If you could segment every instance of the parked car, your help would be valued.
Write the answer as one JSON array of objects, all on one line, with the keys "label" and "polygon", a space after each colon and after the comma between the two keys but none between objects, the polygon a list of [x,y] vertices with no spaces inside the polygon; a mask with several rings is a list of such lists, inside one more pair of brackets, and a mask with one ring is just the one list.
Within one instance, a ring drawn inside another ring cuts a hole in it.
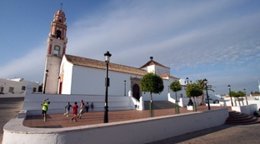
[{"label": "parked car", "polygon": [[[221,98],[218,97],[214,95],[210,95],[209,98],[209,102],[215,104],[215,103],[219,103],[221,99]],[[205,100],[206,104],[208,101],[207,97]]]},{"label": "parked car", "polygon": [[[209,102],[215,104],[215,103],[219,103],[219,101],[220,100],[216,99],[209,98]],[[205,102],[208,103],[208,99],[205,99]]]}]

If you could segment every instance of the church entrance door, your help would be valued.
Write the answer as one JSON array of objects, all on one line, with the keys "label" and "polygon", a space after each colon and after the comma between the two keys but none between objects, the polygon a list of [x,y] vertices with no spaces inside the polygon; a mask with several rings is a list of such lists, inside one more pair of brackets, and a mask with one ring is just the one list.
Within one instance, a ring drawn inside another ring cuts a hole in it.
[{"label": "church entrance door", "polygon": [[59,94],[63,93],[62,92],[62,82],[60,82],[59,89]]},{"label": "church entrance door", "polygon": [[134,84],[133,87],[133,97],[138,100],[140,99],[140,88],[138,84]]}]

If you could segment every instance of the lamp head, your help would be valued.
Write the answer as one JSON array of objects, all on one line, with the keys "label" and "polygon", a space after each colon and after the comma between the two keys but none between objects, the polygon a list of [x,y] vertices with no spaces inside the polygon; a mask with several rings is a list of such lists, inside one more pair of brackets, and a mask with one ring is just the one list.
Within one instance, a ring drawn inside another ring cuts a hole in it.
[{"label": "lamp head", "polygon": [[206,78],[203,80],[204,84],[207,84],[208,82],[208,80]]},{"label": "lamp head", "polygon": [[105,61],[108,62],[110,61],[110,57],[113,55],[108,52],[110,51],[108,51],[104,54],[105,58]]}]

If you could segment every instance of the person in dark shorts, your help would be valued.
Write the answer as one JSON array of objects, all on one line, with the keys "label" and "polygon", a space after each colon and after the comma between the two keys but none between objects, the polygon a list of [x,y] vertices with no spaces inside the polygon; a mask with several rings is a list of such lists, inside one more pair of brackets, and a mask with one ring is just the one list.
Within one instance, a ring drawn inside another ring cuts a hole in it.
[{"label": "person in dark shorts", "polygon": [[69,101],[65,107],[65,111],[64,115],[67,117],[69,117],[70,109],[72,106],[70,103]]},{"label": "person in dark shorts", "polygon": [[89,110],[89,104],[90,103],[86,102],[85,109],[86,112],[90,111]]}]

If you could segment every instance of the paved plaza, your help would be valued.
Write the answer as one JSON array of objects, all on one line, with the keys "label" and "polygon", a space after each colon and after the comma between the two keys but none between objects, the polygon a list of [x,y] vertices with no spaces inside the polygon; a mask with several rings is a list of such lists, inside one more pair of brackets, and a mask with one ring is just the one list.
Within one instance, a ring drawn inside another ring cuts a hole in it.
[{"label": "paved plaza", "polygon": [[[40,115],[32,116],[28,116],[26,120],[24,121],[24,125],[30,127],[47,128],[45,127],[52,128],[57,128],[77,126],[82,125],[86,125],[99,124],[103,123],[104,113],[103,111],[99,112],[92,112],[84,113],[81,119],[77,119],[79,120],[77,122],[73,122],[71,121],[72,115],[71,116],[67,117],[62,114],[52,114],[48,115],[47,122],[44,122],[42,116]],[[141,111],[133,110],[128,110],[126,111],[110,111],[109,114],[109,122],[115,122],[133,120],[145,118],[149,118],[150,116],[150,111],[148,110]],[[173,108],[169,109],[161,109],[153,110],[154,116],[160,116],[173,115],[175,114],[175,110],[176,109]],[[204,106],[200,106],[199,108],[198,106],[198,111],[206,111],[208,107]],[[187,111],[186,108],[181,108],[179,113],[188,113],[193,111]],[[216,107],[212,109],[219,109],[219,107]]]},{"label": "paved plaza", "polygon": [[[152,144],[172,144],[176,143],[187,144],[210,144],[208,143],[217,144],[229,143],[232,144],[245,144],[243,143],[258,144],[260,141],[260,124],[255,124],[251,125],[243,125],[233,126],[225,125],[217,127],[190,133],[183,135],[166,139],[164,140],[151,143]],[[48,128],[69,127],[81,125],[88,125],[95,124],[103,122],[103,112],[89,112],[82,117],[78,122],[74,122],[70,121],[70,117],[68,118],[61,114],[53,114],[49,115],[48,121],[44,123],[41,116],[30,116],[23,124],[30,127]],[[5,123],[10,119],[16,117],[17,113],[22,107],[23,102],[23,98],[12,98],[6,99],[0,98],[0,112],[1,122],[0,124],[1,128],[0,139],[2,142],[2,135],[3,131],[2,129]],[[150,117],[149,111],[140,111],[130,110],[128,111],[113,111],[109,112],[109,116],[110,122],[121,121]],[[159,110],[155,110],[154,113],[155,116],[170,115],[175,114],[173,109],[161,109]],[[199,107],[198,110],[199,111],[207,110],[207,107]],[[185,109],[181,109],[181,113],[185,113],[190,112]]]}]

